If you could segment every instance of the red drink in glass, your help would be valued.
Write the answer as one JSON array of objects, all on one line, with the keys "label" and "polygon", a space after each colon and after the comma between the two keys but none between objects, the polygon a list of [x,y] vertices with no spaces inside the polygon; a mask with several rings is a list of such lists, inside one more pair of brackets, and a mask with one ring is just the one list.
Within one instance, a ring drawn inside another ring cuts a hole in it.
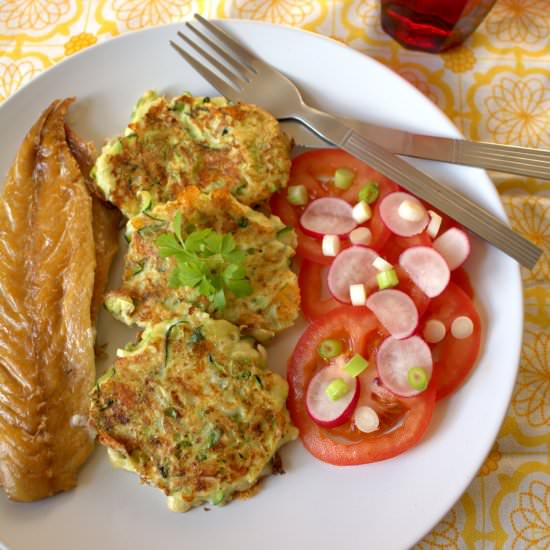
[{"label": "red drink in glass", "polygon": [[433,52],[440,52],[460,43],[475,30],[492,7],[496,0],[381,0],[381,19],[383,30],[404,46],[411,49]]}]

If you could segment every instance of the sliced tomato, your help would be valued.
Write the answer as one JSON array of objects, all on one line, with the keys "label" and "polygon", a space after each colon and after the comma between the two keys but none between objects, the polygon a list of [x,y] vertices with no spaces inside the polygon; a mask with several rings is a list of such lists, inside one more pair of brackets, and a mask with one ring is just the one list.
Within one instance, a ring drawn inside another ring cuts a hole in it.
[{"label": "sliced tomato", "polygon": [[[397,265],[400,254],[406,249],[412,246],[431,246],[432,240],[426,232],[420,234],[412,237],[401,237],[396,235],[392,235],[382,249],[381,254],[386,260],[395,265]],[[451,272],[451,281],[463,289],[468,296],[472,299],[474,295],[474,291],[467,273],[461,266]],[[444,218],[447,227],[451,227],[452,221]],[[423,295],[422,291],[416,287],[415,295]],[[409,280],[411,285],[414,285],[410,279]]]},{"label": "sliced tomato", "polygon": [[[307,188],[310,200],[326,196],[340,197],[352,204],[357,203],[359,190],[369,182],[374,181],[379,184],[380,192],[379,198],[374,205],[373,218],[365,224],[371,230],[372,236],[371,248],[379,250],[390,236],[390,232],[382,222],[377,206],[383,196],[399,189],[397,184],[378,173],[364,163],[343,151],[335,149],[322,149],[305,152],[293,160],[289,181],[289,185],[303,185]],[[270,202],[273,213],[280,217],[285,224],[294,228],[298,237],[297,254],[303,258],[322,264],[330,264],[333,258],[322,255],[321,240],[306,235],[300,228],[299,221],[305,207],[292,206],[287,199],[287,192],[284,188],[278,193],[274,194]],[[336,170],[343,167],[351,169],[355,174],[353,183],[350,188],[344,191],[337,188],[328,180],[333,177]]]},{"label": "sliced tomato", "polygon": [[[333,298],[328,292],[326,283],[327,267],[317,263],[305,260],[301,261],[298,281],[301,293],[301,305],[304,316],[311,321],[318,319],[334,309],[341,307],[342,304]],[[415,303],[419,316],[421,318],[428,307],[430,300],[412,281],[406,272],[398,266],[395,267],[399,279],[399,283],[396,288],[403,291],[410,296]]]},{"label": "sliced tomato", "polygon": [[[405,451],[418,443],[427,429],[435,405],[435,387],[430,386],[424,393],[412,398],[399,398],[383,387],[376,374],[375,351],[386,333],[369,310],[362,307],[344,306],[334,310],[309,325],[297,344],[289,362],[287,375],[289,386],[288,406],[293,420],[308,451],[320,460],[337,465],[347,465],[362,464],[391,458]],[[344,342],[350,356],[357,353],[370,358],[371,364],[361,376],[361,391],[360,404],[367,404],[377,411],[380,421],[380,427],[376,432],[365,434],[357,430],[351,421],[339,428],[322,428],[313,421],[307,412],[305,399],[308,385],[314,374],[326,364],[319,356],[317,349],[321,341],[330,338],[337,338]]]},{"label": "sliced tomato", "polygon": [[463,267],[459,267],[451,272],[451,282],[455,283],[458,286],[467,294],[470,299],[474,299],[474,290],[471,284],[469,276]]},{"label": "sliced tomato", "polygon": [[[440,342],[432,346],[432,355],[434,360],[433,381],[437,389],[437,399],[441,399],[451,394],[459,388],[466,378],[475,364],[479,354],[481,339],[481,321],[475,306],[464,290],[451,281],[444,292],[432,300],[424,318],[424,323],[433,318],[443,322],[447,331],[445,338]],[[452,321],[459,316],[467,316],[472,320],[474,327],[472,335],[464,339],[456,339],[450,332]]]},{"label": "sliced tomato", "polygon": [[381,254],[387,261],[394,265],[398,265],[399,256],[406,249],[413,246],[432,246],[432,241],[428,234],[425,231],[417,235],[410,237],[403,237],[392,234],[382,249]]},{"label": "sliced tomato", "polygon": [[422,318],[430,303],[431,299],[413,282],[409,276],[400,266],[396,266],[395,269],[399,280],[399,284],[395,288],[404,292],[411,297],[417,307],[419,318]]},{"label": "sliced tomato", "polygon": [[418,235],[410,237],[403,237],[392,234],[382,249],[381,254],[388,262],[394,265],[400,282],[398,288],[410,295],[417,307],[420,319],[423,316],[430,302],[430,298],[419,288],[415,285],[408,275],[398,264],[399,257],[403,251],[412,246],[431,246],[432,241],[426,231]]},{"label": "sliced tomato", "polygon": [[304,316],[311,321],[322,317],[334,309],[341,307],[341,303],[335,300],[330,294],[327,289],[324,294],[323,290],[326,286],[326,275],[327,267],[318,263],[306,260],[302,260],[298,279],[301,295],[301,305]]}]

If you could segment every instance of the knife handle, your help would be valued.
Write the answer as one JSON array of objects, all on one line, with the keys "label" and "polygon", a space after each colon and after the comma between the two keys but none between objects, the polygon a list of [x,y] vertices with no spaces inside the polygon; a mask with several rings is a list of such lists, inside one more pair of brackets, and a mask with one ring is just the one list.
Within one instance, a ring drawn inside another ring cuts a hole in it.
[{"label": "knife handle", "polygon": [[455,163],[466,165],[477,166],[485,169],[525,176],[529,176],[541,179],[550,180],[550,151],[534,149],[516,146],[461,140],[455,140]]},{"label": "knife handle", "polygon": [[382,174],[396,182],[407,190],[457,221],[474,233],[513,258],[527,268],[532,269],[543,251],[515,232],[498,218],[452,188],[437,182],[405,161],[394,155],[366,138],[353,129],[345,125],[335,117],[305,105],[294,117],[326,141],[333,143],[367,164]]}]

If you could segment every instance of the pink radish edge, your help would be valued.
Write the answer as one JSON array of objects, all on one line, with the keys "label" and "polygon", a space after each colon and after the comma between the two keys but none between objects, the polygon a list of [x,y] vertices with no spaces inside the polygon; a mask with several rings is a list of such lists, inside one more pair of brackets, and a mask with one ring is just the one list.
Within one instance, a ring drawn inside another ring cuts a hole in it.
[{"label": "pink radish edge", "polygon": [[372,263],[380,255],[372,249],[368,247],[360,245],[354,245],[344,250],[337,255],[331,265],[327,277],[327,282],[330,294],[337,300],[342,303],[351,303],[349,292],[350,285],[355,284],[365,284],[367,292],[377,286],[376,280],[376,276],[378,272]]},{"label": "pink radish edge", "polygon": [[402,252],[399,258],[399,264],[407,273],[413,281],[428,297],[432,298],[441,294],[448,284],[450,279],[450,271],[446,261],[440,253],[428,246],[413,246]]},{"label": "pink radish edge", "polygon": [[342,237],[348,235],[351,231],[357,227],[357,222],[353,219],[352,212],[352,206],[343,199],[332,197],[321,197],[310,202],[302,214],[300,220],[300,225],[303,231],[308,235],[313,237],[322,239],[324,235],[336,235]]},{"label": "pink radish edge", "polygon": [[417,367],[423,368],[429,381],[432,375],[433,363],[430,348],[423,339],[418,336],[413,336],[407,339],[399,340],[391,336],[383,341],[378,350],[376,358],[378,374],[384,386],[393,393],[402,397],[411,397],[425,391],[412,388],[408,381],[408,373],[409,369]]},{"label": "pink radish edge", "polygon": [[375,315],[381,323],[395,339],[402,339],[411,335],[417,328],[419,321],[418,311],[414,302],[407,294],[399,290],[393,289],[386,289],[373,293],[367,300],[366,305]]},{"label": "pink radish edge", "polygon": [[[408,237],[420,234],[427,226],[430,218],[428,213],[420,201],[411,194],[403,192],[395,192],[387,195],[383,198],[380,204],[379,209],[382,221],[391,232],[399,236]],[[402,218],[399,213],[399,207],[405,199],[420,206],[424,212],[421,220],[417,221],[412,221]]]},{"label": "pink radish edge", "polygon": [[432,244],[433,248],[439,252],[446,261],[451,271],[461,266],[467,259],[471,251],[471,246],[469,238],[465,231],[455,227],[452,227],[436,238]]},{"label": "pink radish edge", "polygon": [[[308,414],[316,424],[326,427],[334,427],[343,424],[351,415],[357,403],[360,393],[360,384],[358,378],[349,376],[339,365],[329,365],[316,373],[311,380],[308,386],[306,396],[306,406]],[[336,378],[342,378],[351,388],[349,392],[341,398],[333,401],[327,395],[325,390],[329,383]]]}]

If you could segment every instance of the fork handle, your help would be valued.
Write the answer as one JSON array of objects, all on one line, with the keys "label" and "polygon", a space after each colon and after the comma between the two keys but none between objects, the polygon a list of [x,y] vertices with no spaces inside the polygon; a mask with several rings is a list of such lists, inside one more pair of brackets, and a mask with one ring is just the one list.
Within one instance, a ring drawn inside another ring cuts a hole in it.
[{"label": "fork handle", "polygon": [[550,151],[546,150],[516,146],[425,135],[409,132],[368,123],[354,119],[338,117],[343,124],[357,130],[360,134],[395,154],[478,167],[485,169],[544,179],[550,179]]},{"label": "fork handle", "polygon": [[405,161],[368,139],[333,116],[303,104],[299,112],[295,113],[292,117],[306,126],[325,140],[341,148],[366,163],[385,176],[393,180],[418,197],[426,201],[511,257],[527,268],[532,269],[543,251],[515,232],[498,218],[449,186],[437,182]]}]

